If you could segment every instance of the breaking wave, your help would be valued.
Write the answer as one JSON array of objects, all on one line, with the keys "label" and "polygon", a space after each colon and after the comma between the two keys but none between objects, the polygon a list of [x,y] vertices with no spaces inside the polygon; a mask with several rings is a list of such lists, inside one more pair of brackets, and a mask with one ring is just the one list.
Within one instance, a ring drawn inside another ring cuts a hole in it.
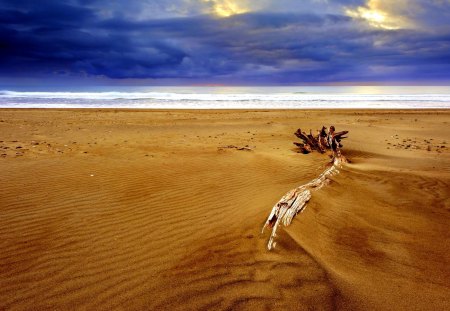
[{"label": "breaking wave", "polygon": [[36,92],[0,91],[0,108],[108,108],[159,109],[309,109],[352,108],[399,109],[436,108],[450,108],[450,94],[361,94],[339,93],[272,92],[262,92],[258,88],[258,92],[240,93],[185,92]]}]

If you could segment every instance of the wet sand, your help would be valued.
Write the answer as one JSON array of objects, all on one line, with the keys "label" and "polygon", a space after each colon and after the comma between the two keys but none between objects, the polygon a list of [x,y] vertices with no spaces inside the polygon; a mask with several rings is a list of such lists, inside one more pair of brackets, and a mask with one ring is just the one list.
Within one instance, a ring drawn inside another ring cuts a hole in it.
[{"label": "wet sand", "polygon": [[[442,310],[450,308],[450,111],[144,111],[110,110],[2,110],[0,115],[0,310],[212,310]],[[329,160],[325,155],[296,153],[294,131],[300,126],[304,131],[332,124],[339,130],[350,130],[349,138],[343,141],[343,154],[353,162],[345,166],[329,185],[315,192],[305,211],[294,220],[291,226],[279,230],[276,249],[266,250],[268,233],[261,235],[260,230],[274,203],[289,190],[314,178],[324,170]]]}]

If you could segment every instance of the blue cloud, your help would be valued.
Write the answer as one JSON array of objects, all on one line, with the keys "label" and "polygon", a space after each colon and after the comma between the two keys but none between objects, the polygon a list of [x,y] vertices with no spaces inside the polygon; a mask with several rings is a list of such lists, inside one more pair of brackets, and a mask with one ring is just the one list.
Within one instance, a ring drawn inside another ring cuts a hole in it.
[{"label": "blue cloud", "polygon": [[[339,1],[334,4],[336,8],[327,13],[319,13],[317,9],[304,14],[293,10],[289,13],[262,11],[221,18],[202,14],[197,10],[195,15],[132,19],[122,11],[127,7],[134,11],[140,8],[139,1],[116,1],[111,5],[105,1],[71,0],[63,4],[51,0],[35,1],[18,0],[0,2],[0,75],[4,77],[11,76],[53,77],[62,75],[106,77],[112,79],[144,78],[177,80],[181,83],[193,81],[229,83],[236,82],[259,83],[287,83],[310,82],[408,80],[431,80],[450,79],[450,27],[448,23],[448,11],[439,12],[438,2],[424,5],[433,17],[422,11],[416,16],[429,25],[433,25],[432,29],[385,30],[368,26],[343,14],[342,7],[364,4],[357,0]],[[180,0],[159,5],[154,1],[146,1],[146,7],[166,12],[185,2]]]}]

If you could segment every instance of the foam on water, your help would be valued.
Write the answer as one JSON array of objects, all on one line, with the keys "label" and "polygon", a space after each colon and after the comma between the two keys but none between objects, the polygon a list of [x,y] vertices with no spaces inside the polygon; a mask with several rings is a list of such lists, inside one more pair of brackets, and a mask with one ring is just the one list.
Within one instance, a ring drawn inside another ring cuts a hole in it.
[{"label": "foam on water", "polygon": [[447,87],[437,93],[420,93],[416,92],[406,93],[389,92],[385,90],[372,94],[357,92],[350,93],[344,88],[321,92],[321,88],[313,92],[294,92],[296,89],[262,88],[228,89],[224,92],[217,92],[218,89],[202,88],[179,89],[175,87],[152,91],[119,91],[97,92],[42,92],[0,91],[0,108],[111,108],[200,109],[304,109],[337,108],[411,109],[418,108],[450,108],[450,93]]}]

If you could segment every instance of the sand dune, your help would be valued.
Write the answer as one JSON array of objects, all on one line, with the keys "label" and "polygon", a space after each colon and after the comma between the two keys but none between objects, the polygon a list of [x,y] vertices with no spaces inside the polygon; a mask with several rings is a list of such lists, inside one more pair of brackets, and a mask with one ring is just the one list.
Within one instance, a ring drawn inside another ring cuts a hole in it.
[{"label": "sand dune", "polygon": [[[328,114],[317,111],[130,111],[96,110],[0,110],[0,169],[0,309],[11,310],[123,309],[132,310],[152,309],[179,310],[215,309],[252,310],[292,309],[303,310],[443,310],[449,308],[450,274],[449,226],[450,214],[450,153],[448,146],[450,114],[446,111],[334,111]],[[266,251],[267,235],[261,236],[260,230],[274,203],[287,191],[316,177],[324,168],[329,159],[319,154],[302,155],[295,152],[293,132],[299,127],[309,129],[333,123],[339,129],[350,130],[349,139],[344,142],[344,153],[352,162],[334,177],[331,184],[316,192],[305,211],[287,228],[280,230],[276,250]],[[228,145],[252,147],[251,151],[221,148]]]}]

